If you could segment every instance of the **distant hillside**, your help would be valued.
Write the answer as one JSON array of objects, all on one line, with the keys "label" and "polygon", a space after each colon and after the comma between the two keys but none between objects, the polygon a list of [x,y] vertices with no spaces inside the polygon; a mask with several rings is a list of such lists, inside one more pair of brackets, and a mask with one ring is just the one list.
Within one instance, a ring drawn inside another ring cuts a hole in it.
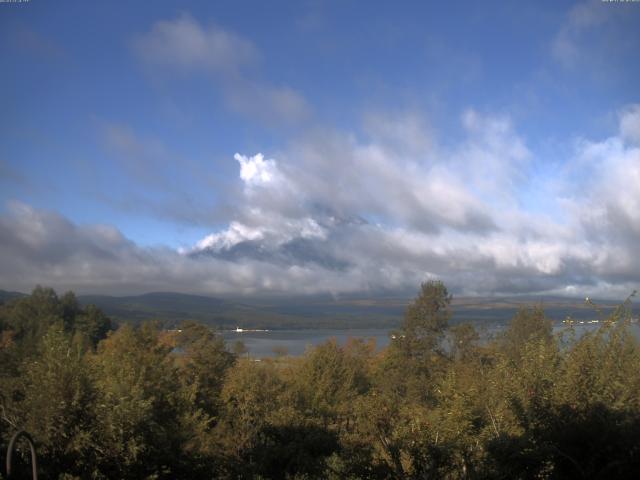
[{"label": "distant hillside", "polygon": [[224,328],[234,328],[238,326],[248,328],[335,328],[359,325],[386,327],[392,327],[397,325],[400,311],[394,308],[355,308],[327,301],[321,302],[296,299],[281,299],[277,301],[248,301],[226,300],[212,297],[165,292],[157,292],[142,295],[121,297],[100,295],[82,295],[78,297],[81,303],[86,304],[92,303],[117,320],[137,322],[148,320],[159,320],[169,325],[176,325],[185,320],[194,320],[207,324]]},{"label": "distant hillside", "polygon": [[4,303],[13,299],[22,297],[26,296],[26,294],[19,292],[1,290],[0,288],[0,304]]},{"label": "distant hillside", "polygon": [[[394,328],[400,325],[406,307],[412,299],[406,298],[359,298],[338,299],[328,296],[296,297],[261,299],[225,299],[203,296],[159,292],[136,296],[117,297],[109,296],[79,296],[80,301],[85,304],[94,303],[117,320],[138,322],[153,319],[157,319],[176,326],[180,321],[189,319],[224,328],[246,327],[253,328]],[[508,322],[522,306],[541,304],[550,318],[560,321],[570,316],[576,319],[597,318],[597,313],[581,299],[554,297],[541,298],[536,297],[490,298],[484,297],[460,297],[453,300],[453,323],[469,321],[487,324],[502,324]],[[616,305],[611,302],[598,302],[604,313],[610,312]]]},{"label": "distant hillside", "polygon": [[[518,296],[520,297],[466,297],[454,298],[452,305],[454,322],[459,321],[485,322],[502,324],[509,321],[517,313],[518,309],[524,306],[542,306],[547,316],[556,321],[561,321],[569,317],[578,320],[598,318],[598,313],[592,307],[586,304],[583,298],[578,299],[562,297]],[[608,301],[594,301],[605,315],[611,312],[620,303]]]},{"label": "distant hillside", "polygon": [[154,292],[141,295],[131,296],[82,295],[77,296],[81,304],[95,304],[111,317],[121,321],[127,321],[138,322],[155,319],[170,323],[175,323],[188,319],[215,325],[225,323],[225,316],[231,308],[231,304],[217,298],[168,292]]},{"label": "distant hillside", "polygon": [[[221,328],[309,328],[397,328],[400,324],[406,307],[412,299],[401,297],[333,297],[329,295],[265,298],[222,298],[167,292],[155,292],[133,296],[81,295],[77,297],[82,304],[95,304],[117,321],[138,323],[149,320],[159,320],[169,326],[174,326],[185,320],[193,320]],[[581,299],[557,297],[453,297],[453,323],[468,321],[481,324],[503,324],[509,321],[522,305],[542,305],[550,318],[559,321],[569,316],[579,320],[597,317],[597,313]],[[24,296],[23,293],[0,290],[0,303]],[[598,303],[605,314],[615,307],[616,303],[603,301]]]}]

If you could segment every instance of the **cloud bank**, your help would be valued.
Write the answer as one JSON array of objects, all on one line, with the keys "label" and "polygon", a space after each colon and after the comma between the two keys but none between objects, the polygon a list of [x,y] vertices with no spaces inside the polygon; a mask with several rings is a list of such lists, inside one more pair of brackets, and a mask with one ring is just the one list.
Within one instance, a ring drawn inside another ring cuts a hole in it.
[{"label": "cloud bank", "polygon": [[[440,277],[458,295],[536,293],[624,297],[640,284],[640,105],[631,105],[620,112],[617,133],[601,140],[577,139],[572,157],[544,181],[534,173],[540,164],[508,118],[468,110],[460,116],[461,140],[453,146],[440,143],[425,121],[413,115],[394,117],[375,115],[364,120],[364,136],[328,131],[312,131],[275,155],[236,153],[239,171],[236,207],[227,228],[213,232],[188,249],[144,248],[133,243],[112,226],[77,225],[55,213],[13,202],[0,218],[0,267],[3,273],[1,288],[28,290],[38,283],[85,292],[123,293],[166,290],[212,294],[275,294],[413,292],[421,280]],[[546,208],[533,208],[542,197]]]}]

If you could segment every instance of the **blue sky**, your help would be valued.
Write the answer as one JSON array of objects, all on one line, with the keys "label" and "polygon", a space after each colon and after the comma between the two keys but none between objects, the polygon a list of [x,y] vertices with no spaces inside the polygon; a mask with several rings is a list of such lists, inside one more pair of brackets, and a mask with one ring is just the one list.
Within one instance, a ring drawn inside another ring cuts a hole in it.
[{"label": "blue sky", "polygon": [[0,3],[0,203],[3,282],[0,288],[28,289],[37,282],[84,291],[117,293],[161,289],[206,293],[405,291],[428,278],[442,278],[461,294],[538,293],[624,295],[639,283],[640,197],[640,86],[640,4],[636,2],[237,2],[47,2]]}]

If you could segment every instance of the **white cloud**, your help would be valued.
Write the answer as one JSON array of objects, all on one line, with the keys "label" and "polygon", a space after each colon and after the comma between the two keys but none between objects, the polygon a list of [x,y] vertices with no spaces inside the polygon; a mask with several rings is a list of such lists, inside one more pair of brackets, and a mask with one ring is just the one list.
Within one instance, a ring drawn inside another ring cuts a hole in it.
[{"label": "white cloud", "polygon": [[624,130],[629,126],[625,123],[626,117],[622,117],[620,137],[613,137],[600,142],[584,142],[578,158],[581,163],[590,162],[592,166],[589,176],[585,179],[584,186],[586,193],[584,201],[580,206],[581,219],[584,226],[604,242],[611,243],[617,239],[627,241],[640,242],[640,146],[625,143],[622,139],[629,134]]},{"label": "white cloud", "polygon": [[[426,125],[412,117],[403,124],[411,126],[391,132],[383,130],[379,136],[375,128],[368,130],[369,139],[363,142],[352,135],[345,135],[334,132],[315,132],[293,144],[284,154],[281,164],[290,192],[301,197],[279,202],[279,209],[283,203],[318,205],[347,217],[359,216],[389,224],[409,225],[422,231],[435,232],[445,229],[470,230],[487,232],[497,228],[484,197],[499,180],[510,181],[520,173],[522,164],[528,153],[522,142],[511,130],[506,120],[502,120],[501,130],[494,128],[494,120],[477,115],[479,124],[484,121],[488,127],[477,126],[463,145],[454,149],[445,149],[432,139],[432,133],[428,128],[421,134],[417,125]],[[416,140],[409,149],[401,145],[396,148],[398,136],[406,135]],[[487,165],[494,170],[487,176],[487,167],[482,168],[491,161],[495,165]],[[383,121],[375,120],[376,126],[382,125]],[[430,140],[419,143],[419,137]],[[262,205],[271,203],[265,200]]]},{"label": "white cloud", "polygon": [[586,31],[604,22],[611,13],[612,9],[598,0],[592,0],[580,3],[572,7],[568,12],[566,20],[563,24],[553,40],[552,47],[552,53],[555,59],[566,66],[571,66],[581,59],[584,53],[581,47],[581,43],[582,37]]},{"label": "white cloud", "polygon": [[254,120],[258,120],[267,125],[272,125],[274,121],[292,124],[309,118],[311,114],[311,108],[301,94],[289,87],[278,87],[253,81],[243,80],[237,80],[225,87],[228,104],[235,112],[247,115]]},{"label": "white cloud", "polygon": [[565,215],[531,213],[519,201],[520,187],[531,187],[528,169],[536,160],[507,117],[484,115],[469,109],[461,119],[466,136],[458,145],[443,147],[424,122],[408,119],[410,136],[420,138],[419,124],[431,140],[411,148],[394,148],[388,136],[370,130],[368,139],[326,131],[308,135],[274,158],[236,154],[242,187],[233,200],[237,206],[227,228],[208,235],[189,249],[178,252],[163,248],[140,248],[110,226],[79,226],[54,213],[36,210],[23,204],[13,204],[8,214],[0,216],[0,263],[6,288],[29,289],[37,282],[84,291],[126,292],[167,289],[215,294],[269,292],[297,293],[411,290],[427,278],[441,278],[457,293],[471,294],[550,293],[624,297],[640,284],[640,147],[634,140],[637,106],[622,109],[618,131],[606,139],[579,141],[566,169],[557,173],[558,197],[546,199],[553,209],[565,211]]},{"label": "white cloud", "polygon": [[251,228],[238,222],[231,222],[229,228],[222,232],[208,235],[197,243],[193,251],[197,251],[209,249],[214,249],[218,250],[228,248],[245,241],[253,241],[262,239],[264,235],[260,230]]},{"label": "white cloud", "polygon": [[391,115],[381,112],[368,112],[364,118],[365,131],[381,146],[395,152],[404,152],[410,155],[420,155],[433,149],[435,145],[434,134],[425,118],[416,112],[406,112],[401,114]]},{"label": "white cloud", "polygon": [[625,58],[627,54],[633,55],[637,50],[637,29],[636,5],[624,2],[610,2],[599,0],[586,0],[575,3],[568,11],[551,43],[551,54],[554,60],[566,68],[581,66],[581,75],[590,73],[600,78],[614,74],[613,70],[619,70],[624,67]]},{"label": "white cloud", "polygon": [[635,145],[640,145],[640,104],[633,104],[620,113],[620,131],[622,139]]},{"label": "white cloud", "polygon": [[273,160],[264,160],[264,156],[260,153],[250,158],[240,154],[236,153],[233,158],[240,163],[240,177],[247,187],[257,186],[269,183],[275,181],[278,176],[276,162]]},{"label": "white cloud", "polygon": [[208,70],[217,74],[236,74],[243,66],[255,63],[258,57],[256,49],[252,43],[236,34],[213,24],[203,27],[188,14],[183,14],[174,20],[157,22],[148,33],[139,36],[134,39],[133,46],[136,52],[145,62],[156,65],[182,69],[190,71],[197,70]]},{"label": "white cloud", "polygon": [[[246,209],[240,218],[266,234],[257,242],[268,260],[270,254],[282,261],[282,246],[302,236],[301,219],[312,219],[324,232],[313,243],[313,251],[346,263],[351,272],[359,272],[371,287],[407,286],[435,275],[468,292],[491,292],[550,291],[561,294],[567,285],[582,286],[593,293],[595,284],[608,291],[621,291],[640,279],[633,271],[640,260],[630,258],[640,223],[640,189],[633,187],[640,165],[637,149],[625,141],[634,123],[635,108],[630,108],[621,116],[619,134],[599,142],[581,142],[572,163],[586,165],[593,174],[576,177],[572,168],[558,182],[566,186],[566,196],[548,200],[558,209],[567,210],[566,222],[558,224],[557,215],[530,214],[518,202],[520,187],[528,186],[530,165],[535,159],[506,116],[485,116],[468,109],[461,118],[469,137],[459,145],[448,149],[439,146],[428,129],[423,135],[431,139],[420,149],[394,149],[385,132],[379,142],[374,128],[368,130],[372,140],[360,143],[355,137],[324,133],[293,146],[283,157],[283,162],[265,161],[263,156],[244,157],[240,174],[246,185],[266,169],[260,192],[246,192],[240,202]],[[420,137],[419,129],[411,127],[411,137]],[[250,176],[242,170],[253,161]],[[427,126],[412,119],[407,120],[410,124]],[[277,184],[270,181],[277,173],[279,180]],[[298,205],[288,211],[283,205]]]},{"label": "white cloud", "polygon": [[245,115],[252,120],[258,120],[271,127],[275,123],[295,124],[309,117],[311,109],[302,94],[285,85],[275,85],[258,79],[257,70],[260,56],[257,48],[250,40],[214,24],[203,25],[186,13],[172,20],[158,21],[147,33],[139,35],[133,40],[133,48],[138,57],[147,65],[156,68],[183,73],[203,73],[209,76],[222,91],[229,108],[238,113]]}]

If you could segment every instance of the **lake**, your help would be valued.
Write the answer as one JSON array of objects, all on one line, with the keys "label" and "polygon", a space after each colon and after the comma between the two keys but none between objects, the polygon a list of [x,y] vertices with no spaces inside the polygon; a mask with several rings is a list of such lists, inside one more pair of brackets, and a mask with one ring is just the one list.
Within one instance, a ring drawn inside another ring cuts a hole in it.
[{"label": "lake", "polygon": [[[304,329],[257,331],[223,331],[222,335],[231,349],[234,342],[240,340],[245,344],[250,356],[256,358],[271,357],[276,356],[274,349],[285,349],[288,355],[302,355],[307,348],[319,345],[333,338],[341,345],[345,344],[349,338],[374,339],[379,350],[389,345],[391,329],[371,328],[369,329]],[[479,332],[482,338],[489,338],[502,330],[504,326],[492,324],[490,325],[474,325]],[[578,337],[590,330],[597,328],[600,324],[590,324],[586,323],[573,325]],[[557,333],[566,328],[565,324],[558,322],[554,324],[554,332]],[[640,337],[640,329],[636,323],[631,328]]]},{"label": "lake", "polygon": [[275,356],[274,349],[279,348],[285,348],[288,355],[302,355],[308,347],[319,345],[333,338],[342,346],[350,338],[375,339],[378,349],[388,346],[390,329],[373,329],[313,329],[258,331],[245,331],[241,332],[231,331],[223,331],[222,336],[231,347],[234,342],[239,340],[243,342],[247,348],[250,356],[258,358]]}]

